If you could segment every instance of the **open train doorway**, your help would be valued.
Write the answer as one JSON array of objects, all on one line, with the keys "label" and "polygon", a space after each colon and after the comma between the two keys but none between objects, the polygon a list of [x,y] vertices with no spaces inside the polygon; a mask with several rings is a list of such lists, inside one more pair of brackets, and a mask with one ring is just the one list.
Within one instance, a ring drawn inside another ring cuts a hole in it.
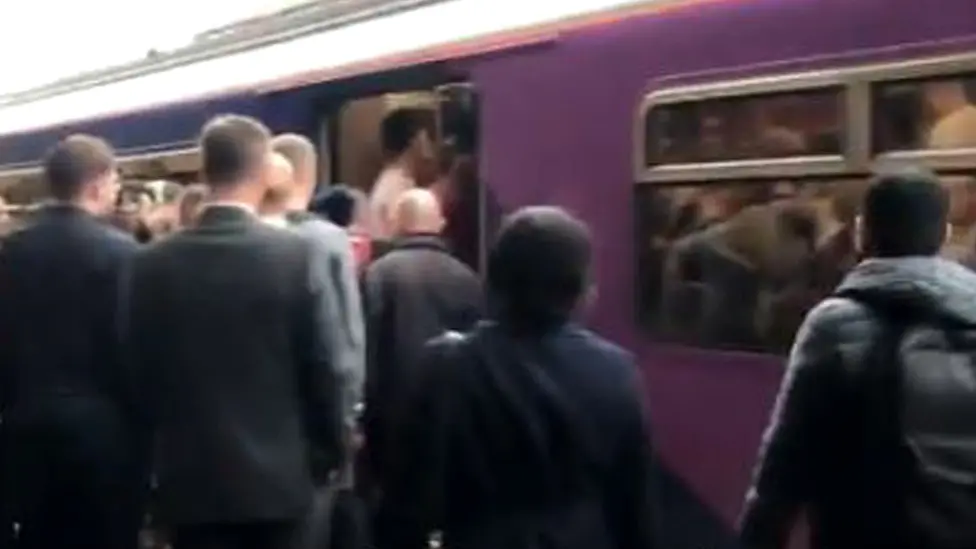
[{"label": "open train doorway", "polygon": [[413,166],[411,176],[418,186],[429,188],[440,198],[446,221],[444,236],[453,253],[472,268],[479,269],[483,262],[486,227],[478,158],[479,100],[474,87],[466,83],[456,83],[425,89],[380,94],[349,100],[341,106],[332,125],[335,140],[330,143],[330,183],[348,185],[368,197],[373,193],[376,182],[394,158],[383,146],[382,131],[383,120],[398,111],[409,110],[426,132],[431,145],[429,153]]}]

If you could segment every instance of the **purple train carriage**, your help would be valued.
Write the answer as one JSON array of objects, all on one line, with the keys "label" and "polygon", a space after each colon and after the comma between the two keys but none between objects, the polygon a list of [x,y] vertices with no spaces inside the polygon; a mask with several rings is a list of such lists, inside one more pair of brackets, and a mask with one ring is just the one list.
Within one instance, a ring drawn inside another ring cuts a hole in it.
[{"label": "purple train carriage", "polygon": [[657,444],[666,473],[661,484],[675,547],[719,547],[730,540],[791,338],[805,311],[832,287],[852,261],[851,227],[866,176],[881,163],[923,162],[947,177],[961,249],[976,250],[976,127],[976,19],[970,16],[972,0],[939,0],[937,9],[916,0],[688,0],[524,2],[511,14],[488,0],[376,3],[371,13],[312,18],[279,31],[155,56],[142,62],[0,99],[0,183],[10,203],[37,196],[37,160],[56,138],[78,130],[103,135],[119,149],[127,177],[186,179],[199,167],[194,138],[206,118],[227,111],[258,116],[274,130],[300,132],[313,138],[321,150],[324,183],[341,182],[367,189],[379,170],[378,122],[389,110],[406,106],[429,110],[442,139],[463,131],[478,161],[478,203],[468,214],[480,231],[468,251],[481,259],[498,213],[536,202],[562,205],[589,222],[597,242],[598,301],[588,320],[593,327],[636,351],[646,372]]}]

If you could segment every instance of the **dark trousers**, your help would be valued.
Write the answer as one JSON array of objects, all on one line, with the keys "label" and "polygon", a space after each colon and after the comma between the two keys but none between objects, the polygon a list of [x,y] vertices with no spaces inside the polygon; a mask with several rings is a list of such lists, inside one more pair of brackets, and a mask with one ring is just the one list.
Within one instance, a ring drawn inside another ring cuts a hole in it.
[{"label": "dark trousers", "polygon": [[117,418],[87,414],[70,406],[65,411],[71,418],[57,414],[26,423],[4,425],[0,501],[0,523],[8,533],[12,524],[17,523],[19,527],[16,537],[0,536],[0,545],[22,549],[92,549],[132,549],[136,547],[142,519],[143,487],[137,455]]},{"label": "dark trousers", "polygon": [[294,549],[300,525],[293,522],[254,522],[237,524],[209,524],[174,527],[172,541],[172,549]]}]

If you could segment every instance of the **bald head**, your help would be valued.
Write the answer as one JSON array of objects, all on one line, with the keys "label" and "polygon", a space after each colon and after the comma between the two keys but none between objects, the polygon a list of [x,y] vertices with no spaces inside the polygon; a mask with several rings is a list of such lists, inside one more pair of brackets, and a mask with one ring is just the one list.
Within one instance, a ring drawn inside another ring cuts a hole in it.
[{"label": "bald head", "polygon": [[291,163],[294,173],[296,184],[310,193],[316,185],[317,179],[317,154],[315,146],[309,138],[296,134],[282,134],[273,138],[271,145],[273,150],[284,157]]},{"label": "bald head", "polygon": [[397,235],[416,234],[435,234],[440,232],[444,225],[444,221],[439,202],[435,195],[428,190],[415,188],[401,194],[395,204],[393,214],[393,224]]},{"label": "bald head", "polygon": [[266,191],[261,210],[266,214],[280,214],[285,208],[294,188],[294,171],[292,165],[286,157],[278,153],[272,152],[268,161],[266,176]]}]

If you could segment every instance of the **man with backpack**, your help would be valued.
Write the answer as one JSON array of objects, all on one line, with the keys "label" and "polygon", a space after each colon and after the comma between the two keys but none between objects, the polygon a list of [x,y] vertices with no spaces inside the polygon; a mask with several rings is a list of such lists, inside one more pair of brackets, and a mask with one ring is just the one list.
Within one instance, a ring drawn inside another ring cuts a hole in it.
[{"label": "man with backpack", "polygon": [[935,175],[919,170],[906,170],[877,177],[866,195],[857,230],[858,245],[865,259],[851,270],[832,296],[813,309],[798,332],[768,430],[764,436],[754,480],[747,497],[741,528],[742,546],[754,549],[786,548],[800,513],[806,515],[813,549],[862,548],[976,548],[976,272],[938,256],[947,235],[948,196]]}]

